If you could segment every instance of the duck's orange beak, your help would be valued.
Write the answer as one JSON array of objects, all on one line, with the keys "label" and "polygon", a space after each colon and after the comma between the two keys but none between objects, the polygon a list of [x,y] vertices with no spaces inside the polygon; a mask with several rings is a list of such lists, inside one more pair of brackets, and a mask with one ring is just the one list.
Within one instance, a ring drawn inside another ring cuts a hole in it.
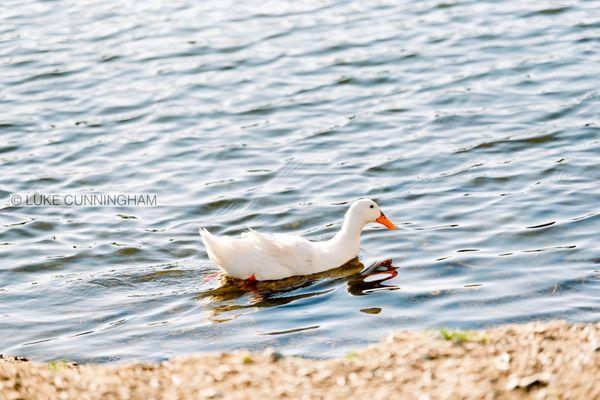
[{"label": "duck's orange beak", "polygon": [[397,228],[382,212],[381,214],[375,221],[387,227],[388,229],[393,230],[397,229]]}]

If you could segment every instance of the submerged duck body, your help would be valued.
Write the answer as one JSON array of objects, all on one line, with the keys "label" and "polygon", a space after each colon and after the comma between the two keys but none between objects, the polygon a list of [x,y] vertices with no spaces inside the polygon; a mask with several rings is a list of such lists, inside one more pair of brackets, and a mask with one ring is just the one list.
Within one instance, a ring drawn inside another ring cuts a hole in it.
[{"label": "submerged duck body", "polygon": [[357,257],[360,249],[360,235],[365,225],[371,222],[378,222],[390,229],[397,229],[394,225],[381,211],[378,205],[371,199],[361,199],[352,203],[345,216],[341,230],[328,241],[314,242],[299,236],[284,234],[264,234],[251,230],[244,232],[240,238],[213,235],[207,229],[200,229],[200,234],[210,260],[216,264],[228,275],[239,279],[276,280],[298,275],[310,275],[338,267]]}]

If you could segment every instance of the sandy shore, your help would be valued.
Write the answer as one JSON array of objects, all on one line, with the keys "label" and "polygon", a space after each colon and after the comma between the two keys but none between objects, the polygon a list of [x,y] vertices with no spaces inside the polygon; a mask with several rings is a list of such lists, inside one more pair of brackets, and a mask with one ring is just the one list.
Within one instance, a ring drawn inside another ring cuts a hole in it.
[{"label": "sandy shore", "polygon": [[390,336],[378,344],[350,353],[343,358],[319,361],[283,356],[275,352],[193,355],[157,364],[134,363],[118,365],[77,365],[61,362],[42,364],[5,356],[0,359],[0,396],[3,400],[24,399],[196,399],[201,398],[250,399],[291,398],[376,399],[600,399],[600,324],[568,324],[563,321],[520,325],[507,325],[475,332],[434,331],[400,332]]}]

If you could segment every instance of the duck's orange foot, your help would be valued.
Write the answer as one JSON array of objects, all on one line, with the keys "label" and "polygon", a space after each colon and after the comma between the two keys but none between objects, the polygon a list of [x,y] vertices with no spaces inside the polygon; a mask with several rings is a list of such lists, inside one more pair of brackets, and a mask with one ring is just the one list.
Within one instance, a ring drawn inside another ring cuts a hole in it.
[{"label": "duck's orange foot", "polygon": [[388,259],[383,261],[377,262],[374,265],[378,267],[380,266],[385,267],[393,267],[392,262],[394,260],[390,259]]},{"label": "duck's orange foot", "polygon": [[254,273],[251,276],[244,281],[244,287],[248,289],[252,289],[256,288],[257,282],[258,282]]}]

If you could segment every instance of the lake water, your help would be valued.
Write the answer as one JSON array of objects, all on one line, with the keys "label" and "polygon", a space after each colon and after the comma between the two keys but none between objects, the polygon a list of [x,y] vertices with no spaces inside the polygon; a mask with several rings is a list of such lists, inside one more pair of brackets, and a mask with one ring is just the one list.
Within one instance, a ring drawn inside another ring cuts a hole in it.
[{"label": "lake water", "polygon": [[[66,359],[80,361],[160,360],[193,352],[274,347],[287,354],[323,357],[342,355],[397,330],[446,327],[472,328],[539,319],[600,320],[600,7],[599,1],[398,1],[229,2],[225,1],[7,1],[0,10],[0,353],[25,355],[37,360]],[[300,234],[316,241],[330,237],[339,228],[348,202],[359,197],[373,197],[400,229],[392,232],[373,225],[364,232],[360,261],[365,266],[384,263],[361,273],[359,264],[313,280],[301,280],[276,287],[246,288],[222,284],[198,237],[199,225],[219,234],[237,235],[249,226],[260,231]],[[154,193],[158,204],[146,207],[24,207],[11,204],[14,194],[64,195],[87,193]]]}]

